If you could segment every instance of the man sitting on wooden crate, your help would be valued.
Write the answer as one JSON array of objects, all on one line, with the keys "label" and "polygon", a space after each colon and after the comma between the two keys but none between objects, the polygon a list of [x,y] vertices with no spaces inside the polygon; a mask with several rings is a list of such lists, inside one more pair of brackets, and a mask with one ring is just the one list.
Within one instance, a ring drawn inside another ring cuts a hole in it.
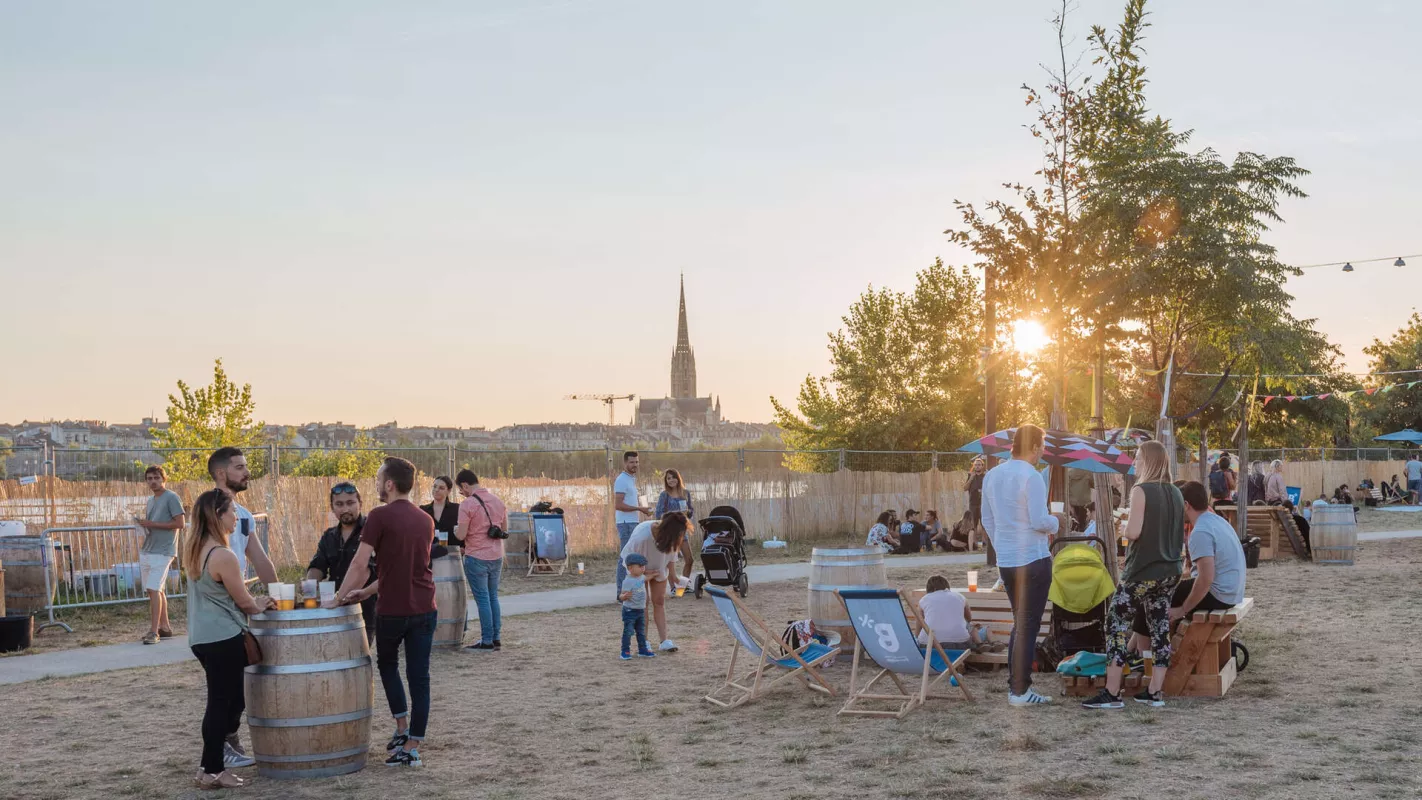
[{"label": "man sitting on wooden crate", "polygon": [[[1228,609],[1243,601],[1245,596],[1246,563],[1243,548],[1233,526],[1209,509],[1209,491],[1199,481],[1189,481],[1179,487],[1185,503],[1184,513],[1191,527],[1187,545],[1194,571],[1191,577],[1182,579],[1174,590],[1169,616],[1172,624],[1196,612]],[[1143,617],[1138,612],[1133,628],[1138,652],[1149,648],[1149,630]]]}]

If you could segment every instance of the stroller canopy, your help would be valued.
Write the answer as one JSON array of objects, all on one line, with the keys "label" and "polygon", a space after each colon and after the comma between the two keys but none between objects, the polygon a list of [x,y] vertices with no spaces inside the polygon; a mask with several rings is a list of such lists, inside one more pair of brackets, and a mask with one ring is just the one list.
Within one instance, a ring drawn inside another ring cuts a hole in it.
[{"label": "stroller canopy", "polygon": [[1049,599],[1053,605],[1075,614],[1083,614],[1092,610],[1112,594],[1115,587],[1099,550],[1087,544],[1075,543],[1066,546],[1054,557],[1052,569],[1052,581],[1049,593]]},{"label": "stroller canopy", "polygon": [[[742,533],[746,532],[744,523],[738,509],[732,506],[726,505],[721,505],[713,508],[707,516],[710,517],[726,517],[733,520]],[[720,530],[726,530],[723,526]]]}]

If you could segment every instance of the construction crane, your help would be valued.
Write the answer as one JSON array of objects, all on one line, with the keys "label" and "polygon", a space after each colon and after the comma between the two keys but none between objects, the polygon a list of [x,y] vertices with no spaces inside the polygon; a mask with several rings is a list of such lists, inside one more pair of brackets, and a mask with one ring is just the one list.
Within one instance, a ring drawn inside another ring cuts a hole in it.
[{"label": "construction crane", "polygon": [[615,414],[614,412],[615,402],[620,400],[631,401],[635,400],[636,396],[631,394],[625,395],[595,394],[573,394],[565,396],[564,400],[594,400],[602,402],[607,406],[608,412],[608,427],[615,426]]}]

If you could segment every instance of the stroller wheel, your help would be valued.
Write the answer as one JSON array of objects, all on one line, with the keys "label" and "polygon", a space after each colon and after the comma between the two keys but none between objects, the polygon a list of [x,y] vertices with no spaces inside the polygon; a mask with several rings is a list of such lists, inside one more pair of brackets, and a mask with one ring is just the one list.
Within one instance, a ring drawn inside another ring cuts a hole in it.
[{"label": "stroller wheel", "polygon": [[1243,643],[1231,640],[1231,652],[1236,662],[1236,672],[1242,672],[1246,668],[1249,662],[1249,652]]},{"label": "stroller wheel", "polygon": [[696,599],[701,599],[704,593],[703,588],[705,579],[703,575],[697,575],[694,579],[694,583],[693,594]]},{"label": "stroller wheel", "polygon": [[742,598],[746,597],[748,590],[748,576],[743,571],[737,580],[735,588]]}]

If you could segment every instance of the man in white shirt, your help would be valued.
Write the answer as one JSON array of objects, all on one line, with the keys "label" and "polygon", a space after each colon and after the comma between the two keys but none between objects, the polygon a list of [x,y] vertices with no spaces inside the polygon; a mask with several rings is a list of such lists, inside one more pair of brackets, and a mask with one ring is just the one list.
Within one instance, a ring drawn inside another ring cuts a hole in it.
[{"label": "man in white shirt", "polygon": [[223,447],[214,452],[208,461],[208,470],[218,489],[233,497],[237,525],[229,539],[229,547],[236,555],[241,573],[247,576],[247,565],[249,561],[261,581],[266,584],[278,583],[276,571],[259,539],[254,535],[255,521],[252,513],[236,501],[238,493],[247,490],[250,479],[250,473],[243,453],[238,447]]},{"label": "man in white shirt", "polygon": [[[628,451],[623,454],[624,469],[615,480],[613,488],[614,497],[615,523],[619,538],[619,553],[626,546],[635,528],[644,518],[652,516],[652,509],[641,504],[635,477],[639,468],[639,454],[635,451]],[[617,567],[615,587],[620,587],[626,574],[625,566],[619,557]],[[620,593],[616,593],[616,598],[620,598]]]}]

